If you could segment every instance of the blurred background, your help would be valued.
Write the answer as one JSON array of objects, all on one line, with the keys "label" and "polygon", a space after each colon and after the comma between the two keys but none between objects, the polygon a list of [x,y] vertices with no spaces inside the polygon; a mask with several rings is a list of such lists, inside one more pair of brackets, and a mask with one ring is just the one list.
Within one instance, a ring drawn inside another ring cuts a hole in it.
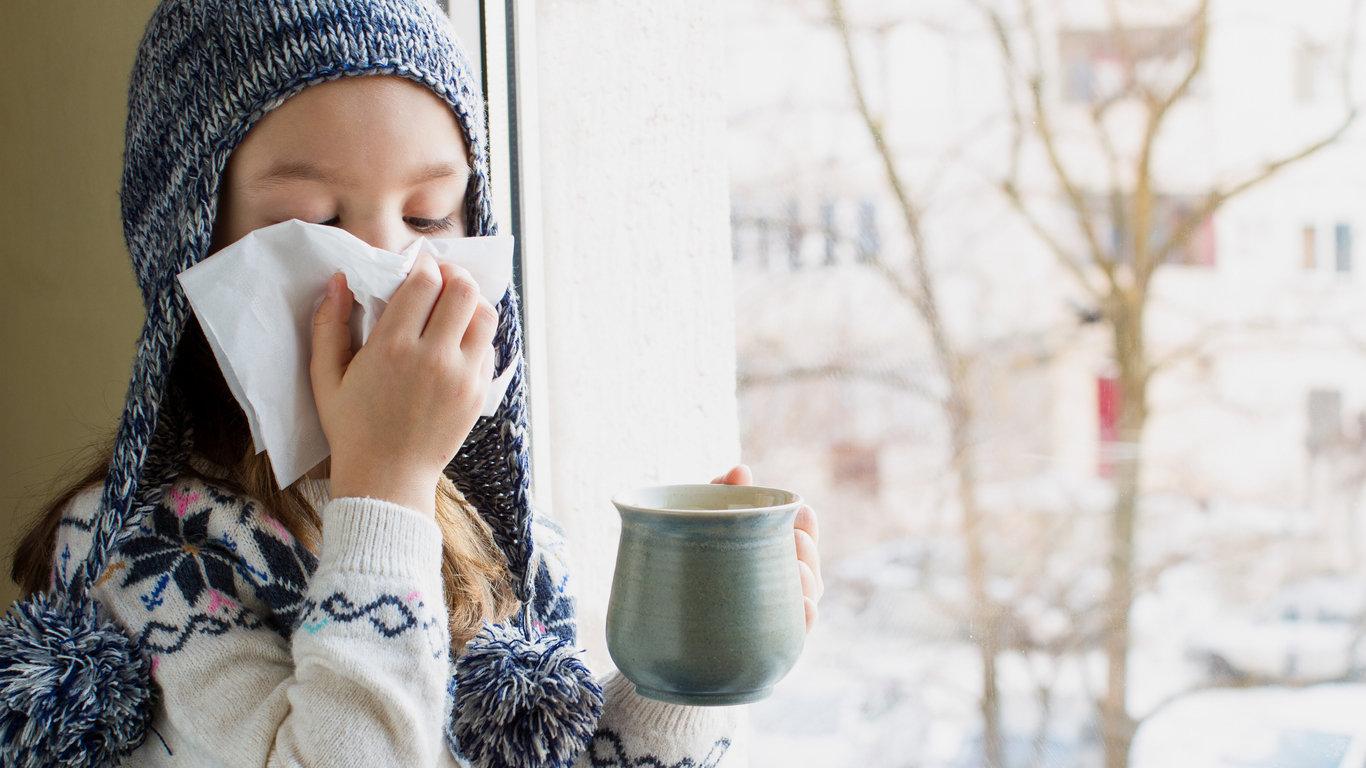
[{"label": "blurred background", "polygon": [[804,489],[820,513],[826,588],[819,627],[781,695],[755,706],[755,727],[774,765],[879,766],[1362,767],[1366,570],[1362,488],[1366,477],[1366,337],[1358,228],[1366,224],[1360,3],[1348,0],[1147,2],[1040,0],[744,0],[727,6],[728,134],[742,444],[758,477]]},{"label": "blurred background", "polygon": [[123,237],[118,200],[128,77],[137,44],[155,3],[151,0],[112,0],[106,3],[17,1],[0,5],[0,182],[0,330],[0,527],[5,551],[0,597],[6,607],[19,593],[9,578],[10,552],[31,515],[64,483],[103,436],[112,433],[122,408],[143,311]]}]

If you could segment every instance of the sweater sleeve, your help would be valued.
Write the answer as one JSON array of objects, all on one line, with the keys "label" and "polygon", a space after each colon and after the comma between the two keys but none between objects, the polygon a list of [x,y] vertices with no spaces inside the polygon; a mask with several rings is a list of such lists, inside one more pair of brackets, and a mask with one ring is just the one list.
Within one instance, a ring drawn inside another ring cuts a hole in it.
[{"label": "sweater sleeve", "polygon": [[[93,594],[152,655],[156,700],[152,733],[129,764],[160,764],[166,754],[211,755],[218,765],[248,768],[271,766],[378,765],[439,766],[450,650],[440,574],[441,533],[436,523],[415,510],[378,499],[347,497],[331,499],[321,511],[322,537],[316,558],[253,501],[233,496],[195,478],[183,478],[170,486],[163,502],[118,551],[98,581]],[[59,572],[79,553],[82,512],[69,513],[57,549]],[[85,504],[85,525],[98,500],[98,488]],[[146,751],[162,751],[155,760]]]},{"label": "sweater sleeve", "polygon": [[[576,757],[573,767],[654,765],[717,768],[741,768],[749,765],[749,705],[721,706],[690,706],[663,702],[638,695],[631,681],[614,669],[596,676],[604,695],[602,715],[587,748]],[[538,630],[551,632],[577,643],[577,598],[570,575],[570,559],[562,526],[539,511],[533,515],[536,573],[531,603]]]}]

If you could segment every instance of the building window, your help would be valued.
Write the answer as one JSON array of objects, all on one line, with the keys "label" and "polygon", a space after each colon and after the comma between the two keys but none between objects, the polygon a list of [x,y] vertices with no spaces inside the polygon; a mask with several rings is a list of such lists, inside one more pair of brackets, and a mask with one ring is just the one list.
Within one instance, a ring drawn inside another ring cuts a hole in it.
[{"label": "building window", "polygon": [[865,199],[860,201],[859,210],[858,242],[857,246],[858,260],[861,264],[873,261],[880,251],[881,244],[876,215],[876,208],[872,200]]},{"label": "building window", "polygon": [[1301,231],[1301,240],[1302,256],[1301,263],[1303,268],[1309,270],[1315,270],[1317,263],[1317,230],[1315,226],[1311,225],[1305,225]]},{"label": "building window", "polygon": [[1342,393],[1336,389],[1316,388],[1309,391],[1307,397],[1307,415],[1306,448],[1312,455],[1337,444],[1342,439]]},{"label": "building window", "polygon": [[[1191,217],[1202,203],[1199,198],[1164,194],[1156,194],[1154,198],[1148,241],[1153,248],[1163,247],[1177,232],[1180,225]],[[1130,263],[1132,259],[1132,239],[1129,235],[1130,225],[1126,220],[1115,220],[1109,195],[1090,193],[1085,196],[1087,206],[1109,245],[1111,258],[1118,263]],[[1212,268],[1217,265],[1216,230],[1212,216],[1207,216],[1184,241],[1170,250],[1164,263]],[[1125,216],[1132,207],[1132,200],[1126,197],[1121,203],[1121,216]]]},{"label": "building window", "polygon": [[[878,227],[876,206],[872,200],[862,199],[856,202],[833,197],[823,199],[820,204],[818,229],[804,218],[800,200],[794,196],[786,198],[779,205],[732,192],[730,217],[732,261],[736,266],[752,263],[760,270],[769,269],[772,255],[777,251],[778,267],[794,271],[813,266],[839,266],[841,260],[871,263],[880,251],[881,239]],[[811,242],[818,235],[821,243]],[[851,219],[857,213],[856,222]]]},{"label": "building window", "polygon": [[[1092,104],[1124,95],[1134,82],[1165,81],[1176,79],[1183,73],[1181,64],[1194,54],[1193,37],[1189,30],[1173,26],[1166,27],[1127,28],[1117,32],[1109,30],[1062,30],[1059,35],[1060,60],[1063,73],[1063,99],[1068,102]],[[1198,81],[1191,89],[1193,93],[1199,91]]]},{"label": "building window", "polygon": [[1119,438],[1120,390],[1118,378],[1114,376],[1099,376],[1097,380],[1097,399],[1098,447],[1097,474],[1103,478],[1113,477],[1113,454]]},{"label": "building window", "polygon": [[1335,227],[1335,268],[1338,273],[1350,273],[1352,268],[1352,230],[1350,224],[1338,223]]},{"label": "building window", "polygon": [[[1169,261],[1190,266],[1212,267],[1216,266],[1216,260],[1215,229],[1212,217],[1205,217],[1188,242],[1174,251]],[[1188,212],[1182,212],[1183,217]]]},{"label": "building window", "polygon": [[1294,100],[1300,104],[1311,104],[1318,98],[1319,92],[1318,84],[1325,70],[1326,56],[1324,46],[1308,40],[1301,40],[1295,50],[1293,66],[1293,79],[1292,88]]},{"label": "building window", "polygon": [[794,196],[787,200],[787,244],[789,268],[794,272],[802,268],[802,256],[801,252],[804,239],[803,236],[799,202]]},{"label": "building window", "polygon": [[834,484],[850,490],[855,490],[870,494],[877,494],[880,484],[879,449],[877,445],[868,443],[843,440],[832,443],[829,450],[831,478]]},{"label": "building window", "polygon": [[821,223],[824,242],[824,265],[831,266],[836,264],[836,247],[838,236],[835,219],[835,205],[833,200],[826,198],[821,205]]}]

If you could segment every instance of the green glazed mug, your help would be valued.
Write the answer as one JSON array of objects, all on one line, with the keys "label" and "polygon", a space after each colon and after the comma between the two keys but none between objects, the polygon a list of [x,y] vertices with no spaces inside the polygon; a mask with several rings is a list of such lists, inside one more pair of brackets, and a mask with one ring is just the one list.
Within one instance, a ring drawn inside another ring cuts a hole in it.
[{"label": "green glazed mug", "polygon": [[683,484],[645,487],[619,493],[611,500],[621,516],[622,527],[606,618],[608,652],[618,668],[641,696],[677,704],[715,706],[743,704],[766,698],[797,661],[805,641],[805,616],[793,529],[801,496],[779,488],[717,484]]}]

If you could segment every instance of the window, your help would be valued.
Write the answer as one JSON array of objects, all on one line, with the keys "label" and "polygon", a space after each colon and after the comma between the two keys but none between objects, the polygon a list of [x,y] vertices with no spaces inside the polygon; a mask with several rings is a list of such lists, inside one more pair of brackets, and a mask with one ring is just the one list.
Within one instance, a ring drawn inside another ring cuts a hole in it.
[{"label": "window", "polygon": [[[1190,32],[1182,27],[1125,28],[1118,36],[1110,30],[1063,30],[1059,35],[1060,58],[1062,69],[1062,96],[1065,101],[1090,104],[1130,94],[1134,81],[1165,85],[1176,81],[1193,52]],[[1198,92],[1198,87],[1193,84],[1192,90]]]},{"label": "window", "polygon": [[1335,268],[1338,273],[1349,273],[1352,269],[1352,229],[1350,224],[1338,223],[1335,227]]},{"label": "window", "polygon": [[[803,208],[798,197],[788,197],[780,205],[768,200],[734,192],[731,196],[731,239],[733,264],[751,265],[761,270],[769,268],[769,251],[778,243],[786,251],[781,266],[793,272],[808,267],[834,268],[847,264],[865,264],[874,260],[882,246],[875,202],[865,198],[855,199],[823,197],[818,207],[818,221],[811,223],[803,215]],[[819,256],[805,252],[808,246],[814,249],[819,236]]]},{"label": "window", "polygon": [[1300,231],[1301,265],[1304,270],[1312,272],[1322,271],[1345,275],[1350,274],[1353,269],[1353,227],[1351,223],[1339,221],[1332,226],[1332,258],[1321,258],[1317,226],[1311,224],[1303,226]]},{"label": "window", "polygon": [[1117,376],[1101,376],[1096,379],[1096,396],[1099,452],[1098,450],[1097,469],[1099,477],[1108,478],[1113,475],[1113,453],[1119,440],[1120,388]]},{"label": "window", "polygon": [[834,483],[848,490],[853,490],[870,495],[875,495],[880,487],[879,464],[879,447],[868,443],[848,441],[837,441],[830,446],[830,475]]},{"label": "window", "polygon": [[[1152,248],[1160,248],[1178,234],[1178,227],[1196,213],[1202,201],[1195,197],[1160,194],[1154,196],[1154,208],[1148,242]],[[1211,267],[1217,266],[1216,230],[1213,217],[1206,217],[1184,240],[1176,245],[1167,256],[1166,263],[1186,266]],[[1111,256],[1120,264],[1132,261],[1131,240],[1127,231],[1127,223],[1117,223],[1113,218],[1110,196],[1092,193],[1085,196],[1086,204],[1100,229],[1103,240],[1109,244]],[[1132,206],[1132,201],[1126,198],[1121,204],[1126,217]]]},{"label": "window", "polygon": [[535,84],[533,51],[522,43],[523,37],[534,41],[534,19],[518,12],[519,0],[484,0],[456,2],[437,0],[439,7],[448,12],[454,30],[473,67],[486,98],[488,150],[494,214],[502,232],[514,235],[513,286],[520,301],[527,384],[527,410],[531,489],[537,497],[551,499],[551,444],[549,433],[550,390],[544,373],[547,368],[547,331],[541,309],[546,303],[540,240],[539,165],[535,142],[524,143],[524,126],[537,124],[538,107]]},{"label": "window", "polygon": [[835,213],[835,202],[828,198],[822,201],[821,210],[821,223],[824,246],[824,265],[829,266],[836,264],[836,247],[839,236],[836,228]]},{"label": "window", "polygon": [[[840,616],[807,638],[823,674],[794,674],[770,700],[751,705],[763,764],[1128,768],[1269,764],[1303,745],[1276,746],[1300,710],[1332,714],[1340,685],[1366,698],[1366,620],[1332,629],[1293,591],[1311,573],[1332,581],[1309,596],[1366,604],[1366,492],[1310,495],[1309,465],[1333,488],[1366,469],[1366,451],[1339,449],[1310,460],[1366,402],[1366,343],[1332,331],[1354,327],[1362,308],[1328,276],[1352,270],[1356,216],[1352,195],[1366,150],[1351,138],[1318,155],[1312,146],[1339,126],[1339,109],[1305,109],[1290,91],[1297,76],[1303,98],[1337,105],[1333,78],[1293,72],[1295,48],[1306,32],[1366,40],[1366,15],[1350,16],[1346,3],[1045,2],[1023,3],[845,3],[848,36],[807,3],[735,0],[727,73],[734,119],[751,121],[729,138],[731,189],[802,201],[807,269],[837,263],[804,280],[758,279],[773,301],[736,300],[740,363],[783,384],[739,389],[742,444],[763,476],[810,488],[829,524],[824,615]],[[1165,112],[1154,133],[1136,83],[1162,98],[1195,63],[1194,96]],[[1148,134],[1150,213],[1136,230],[1135,180]],[[1189,15],[1208,4],[1211,46],[1196,61]],[[804,291],[799,318],[760,325],[797,286]],[[1244,186],[1263,167],[1302,150],[1315,158]],[[915,208],[923,236],[910,243],[901,204]],[[1108,149],[1117,156],[1120,197],[1111,208]],[[1240,706],[1267,715],[1244,728],[1226,714]],[[1348,715],[1314,725],[1334,734],[1357,727]],[[1322,556],[1353,536],[1358,557]],[[1295,605],[1298,628],[1264,607]],[[843,269],[882,255],[881,269]],[[1161,252],[1150,274],[1130,267]],[[1006,39],[982,10],[1000,11]],[[866,124],[855,85],[878,123]],[[1100,126],[1087,113],[1107,104]]]},{"label": "window", "polygon": [[872,200],[864,199],[859,202],[859,218],[857,254],[860,263],[866,263],[874,260],[880,252],[881,244],[876,214],[877,210]]},{"label": "window", "polygon": [[1293,63],[1292,84],[1293,98],[1296,103],[1303,105],[1315,102],[1319,95],[1320,90],[1319,83],[1324,74],[1326,59],[1326,52],[1324,46],[1309,40],[1301,40],[1295,48]]},{"label": "window", "polygon": [[[1212,267],[1216,266],[1216,233],[1213,217],[1207,217],[1201,221],[1190,241],[1175,250],[1169,262],[1189,266]],[[1191,212],[1188,206],[1180,211],[1180,215],[1185,216]],[[1170,226],[1167,231],[1171,231]]]},{"label": "window", "polygon": [[1310,390],[1307,395],[1307,416],[1306,447],[1312,455],[1318,453],[1337,444],[1343,438],[1342,407],[1342,393],[1336,389],[1316,388]]}]

